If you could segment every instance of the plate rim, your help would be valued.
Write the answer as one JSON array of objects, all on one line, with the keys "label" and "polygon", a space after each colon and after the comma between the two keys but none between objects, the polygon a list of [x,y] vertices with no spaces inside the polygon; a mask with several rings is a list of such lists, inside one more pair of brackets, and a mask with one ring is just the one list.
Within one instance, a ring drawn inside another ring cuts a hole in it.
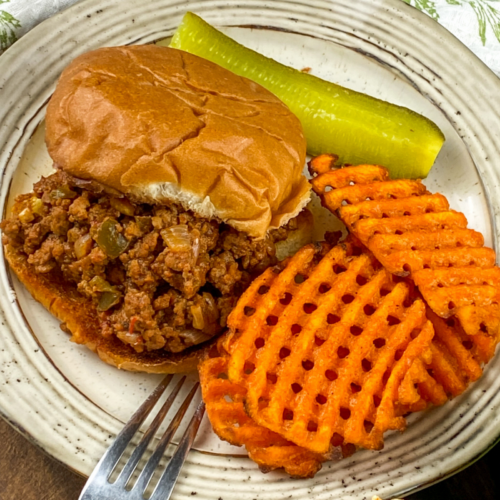
[{"label": "plate rim", "polygon": [[[37,27],[32,30],[7,50],[0,58],[0,66],[2,66],[6,55],[13,56],[14,53],[22,51],[24,44],[27,45],[37,40],[37,34],[42,32],[42,28],[44,29],[55,26],[64,19],[68,19],[75,12],[86,12],[85,9],[89,9],[93,6],[100,6],[102,2],[98,0],[87,0],[74,5],[66,10],[47,20],[39,25],[41,28]],[[429,21],[434,22],[424,14],[408,4],[400,5],[405,3],[398,0],[382,0],[381,4],[398,12],[413,11],[410,17],[415,18],[425,24],[431,24],[424,21],[424,18]],[[476,59],[476,64],[479,63],[498,80],[498,77],[483,63],[475,56],[452,35],[443,28],[435,23],[434,27],[438,32],[441,30],[447,34],[452,36],[461,47],[461,49],[467,51],[469,55]],[[500,217],[499,213],[492,213],[491,221],[493,234],[497,237],[493,240],[498,243],[497,223]],[[485,182],[485,177],[477,165],[475,166],[484,185],[484,192],[488,199],[488,205],[491,210],[492,205],[489,195],[490,191]],[[467,463],[464,468],[478,459],[493,446],[500,436],[497,436],[491,445],[487,446],[486,451],[482,451],[478,456]],[[235,5],[239,2],[234,1],[224,2],[214,2],[206,1],[205,4],[226,4]],[[426,482],[422,487],[426,487],[445,478],[442,476],[437,478],[431,483]],[[327,2],[319,0],[314,2],[308,2],[315,5],[326,4],[336,2]],[[187,0],[184,2],[176,2],[183,5],[197,3]],[[141,37],[135,41],[142,40],[151,36],[151,32]],[[463,469],[459,469],[450,471],[448,477]],[[30,435],[32,437],[31,441],[43,448],[34,437]],[[0,409],[2,416],[10,422],[8,416]],[[474,160],[475,155],[469,150],[471,159],[476,163]],[[114,0],[106,4],[118,4],[118,0]],[[22,426],[14,426],[24,435],[26,434],[21,431]],[[361,4],[366,3],[365,0],[358,0],[357,3]],[[49,453],[57,460],[59,459],[45,449],[43,450]],[[289,4],[296,4],[301,2],[296,2],[290,1]],[[412,492],[422,488],[418,487],[411,490]],[[158,2],[153,0],[148,4],[154,4]],[[68,468],[73,469],[68,464],[63,462]],[[172,0],[168,3],[175,4],[175,0]],[[456,128],[454,122],[449,122]],[[262,2],[247,2],[250,3],[264,3]],[[500,89],[500,83],[496,86]],[[500,434],[500,428],[496,430]],[[3,248],[1,251],[3,257]]]}]

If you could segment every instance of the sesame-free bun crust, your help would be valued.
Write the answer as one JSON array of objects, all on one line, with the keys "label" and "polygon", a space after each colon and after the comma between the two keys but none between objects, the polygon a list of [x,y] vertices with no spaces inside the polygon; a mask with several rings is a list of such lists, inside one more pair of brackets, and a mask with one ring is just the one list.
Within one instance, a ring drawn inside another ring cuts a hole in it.
[{"label": "sesame-free bun crust", "polygon": [[263,237],[269,229],[281,226],[300,212],[309,200],[309,183],[302,175],[306,146],[300,122],[281,101],[261,86],[201,58],[179,50],[150,45],[98,49],[78,57],[64,70],[48,106],[46,121],[46,139],[48,150],[56,165],[75,177],[92,179],[126,194],[137,201],[154,202],[176,201],[203,217],[215,217],[254,237]]}]

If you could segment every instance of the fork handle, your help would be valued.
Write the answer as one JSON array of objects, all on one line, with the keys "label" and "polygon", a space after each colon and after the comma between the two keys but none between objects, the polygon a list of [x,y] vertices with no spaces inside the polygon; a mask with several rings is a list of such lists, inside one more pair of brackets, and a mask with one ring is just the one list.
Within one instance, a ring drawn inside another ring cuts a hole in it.
[{"label": "fork handle", "polygon": [[167,467],[163,473],[149,500],[169,500],[170,497],[182,467],[195,438],[205,411],[205,403],[201,401],[179,443],[177,450],[173,455]]}]

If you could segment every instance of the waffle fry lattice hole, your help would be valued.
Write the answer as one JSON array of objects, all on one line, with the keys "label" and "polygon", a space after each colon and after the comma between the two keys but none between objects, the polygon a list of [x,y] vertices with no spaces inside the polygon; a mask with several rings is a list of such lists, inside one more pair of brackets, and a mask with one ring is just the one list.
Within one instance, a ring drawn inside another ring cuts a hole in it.
[{"label": "waffle fry lattice hole", "polygon": [[333,169],[335,158],[330,155],[323,155],[310,161],[310,170],[315,176],[311,182],[315,191],[321,198],[324,205],[342,219],[352,234],[356,235],[388,271],[399,276],[409,276],[414,280],[427,303],[438,316],[445,318],[456,317],[465,333],[472,336],[481,333],[489,334],[498,340],[500,327],[500,291],[495,253],[492,249],[484,247],[484,239],[479,233],[467,228],[467,221],[464,215],[451,209],[445,197],[439,194],[431,194],[419,180],[389,180],[387,171],[381,167],[366,165]]},{"label": "waffle fry lattice hole", "polygon": [[[228,319],[230,332],[223,345],[230,355],[228,369],[229,380],[246,388],[245,409],[254,421],[302,447],[321,454],[332,452],[338,445],[374,449],[382,449],[384,432],[390,429],[404,430],[406,424],[402,415],[409,411],[425,408],[434,395],[421,398],[418,384],[426,384],[426,391],[443,390],[428,382],[430,377],[425,369],[417,370],[418,366],[430,361],[430,348],[435,329],[427,319],[423,301],[411,299],[409,286],[402,282],[398,283],[368,255],[353,255],[349,246],[340,244],[325,253],[325,247],[306,246],[295,255],[278,274],[269,270],[254,282],[242,297]],[[403,390],[403,382],[414,390]]]},{"label": "waffle fry lattice hole", "polygon": [[[245,446],[250,457],[258,464],[260,469],[264,472],[282,468],[293,477],[313,477],[321,467],[321,463],[327,458],[295,445],[273,432],[256,424],[246,413],[243,404],[246,392],[244,388],[227,380],[227,356],[221,355],[217,352],[214,357],[210,357],[203,361],[199,367],[200,378],[203,396],[210,421],[215,433],[222,439],[236,446]],[[342,459],[342,454],[337,457]]]}]

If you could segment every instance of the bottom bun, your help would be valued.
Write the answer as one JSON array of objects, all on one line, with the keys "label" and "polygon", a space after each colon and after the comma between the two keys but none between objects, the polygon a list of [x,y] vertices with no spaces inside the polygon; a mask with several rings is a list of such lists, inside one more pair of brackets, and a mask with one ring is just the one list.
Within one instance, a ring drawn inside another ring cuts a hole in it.
[{"label": "bottom bun", "polygon": [[285,240],[276,242],[276,256],[280,262],[281,261],[288,257],[292,256],[302,247],[312,242],[314,229],[314,218],[311,212],[306,207],[294,218],[296,227],[294,229],[290,230]]},{"label": "bottom bun", "polygon": [[215,339],[189,348],[179,353],[171,353],[163,350],[139,353],[116,337],[103,337],[100,333],[100,327],[95,307],[90,300],[78,293],[75,286],[69,285],[53,273],[42,274],[36,273],[28,263],[25,255],[18,252],[11,246],[5,246],[5,255],[12,269],[33,297],[62,322],[62,328],[72,334],[70,340],[78,344],[82,344],[98,354],[103,361],[120,369],[131,371],[154,373],[182,373],[196,370],[198,364],[215,342]]},{"label": "bottom bun", "polygon": [[[62,322],[61,328],[71,334],[71,341],[84,345],[96,353],[103,361],[120,369],[139,372],[158,373],[182,373],[196,370],[198,364],[215,343],[218,336],[204,343],[190,347],[181,352],[173,353],[163,350],[137,352],[129,345],[124,343],[115,336],[102,336],[96,308],[92,301],[78,292],[76,287],[64,280],[55,272],[43,274],[37,273],[27,261],[26,255],[19,252],[12,246],[5,245],[5,255],[12,269],[33,297]],[[277,244],[277,257],[281,260],[292,255],[300,248],[311,241],[313,218],[310,212],[306,209],[298,215],[295,229],[291,230],[286,240]]]}]

